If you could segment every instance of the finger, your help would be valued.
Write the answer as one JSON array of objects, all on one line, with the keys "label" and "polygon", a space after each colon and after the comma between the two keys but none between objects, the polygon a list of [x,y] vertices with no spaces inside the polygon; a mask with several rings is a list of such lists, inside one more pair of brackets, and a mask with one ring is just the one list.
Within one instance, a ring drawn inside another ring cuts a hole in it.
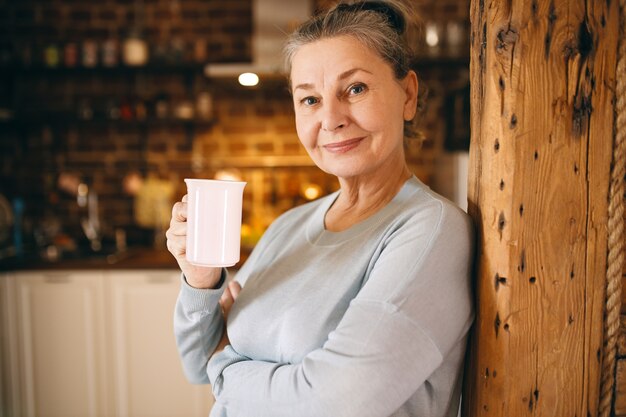
[{"label": "finger", "polygon": [[225,318],[226,317],[227,317],[231,307],[232,307],[234,300],[232,296],[228,287],[227,287],[221,297],[219,302],[222,308],[223,313]]},{"label": "finger", "polygon": [[179,222],[185,222],[187,219],[187,203],[182,201],[180,202],[175,203],[172,209],[172,222],[176,221]]},{"label": "finger", "polygon": [[188,195],[186,194],[182,197],[181,201],[184,203],[187,203],[188,199]]},{"label": "finger", "polygon": [[165,235],[168,240],[177,240],[177,241],[181,239],[185,240],[187,236],[187,230],[186,223],[172,223],[168,229],[166,230]]},{"label": "finger", "polygon": [[231,295],[233,299],[233,302],[237,299],[239,294],[241,290],[241,288],[240,284],[236,281],[231,281],[228,285]]},{"label": "finger", "polygon": [[187,232],[187,222],[182,222],[176,221],[173,217],[170,223],[170,226],[166,233],[166,236],[186,236]]},{"label": "finger", "polygon": [[220,297],[219,301],[220,303],[221,304],[226,301],[226,299],[230,297],[230,291],[228,287],[228,285],[224,290],[224,291]]},{"label": "finger", "polygon": [[186,237],[174,236],[169,235],[166,233],[167,238],[167,242],[166,242],[168,250],[176,257],[181,256],[186,254]]}]

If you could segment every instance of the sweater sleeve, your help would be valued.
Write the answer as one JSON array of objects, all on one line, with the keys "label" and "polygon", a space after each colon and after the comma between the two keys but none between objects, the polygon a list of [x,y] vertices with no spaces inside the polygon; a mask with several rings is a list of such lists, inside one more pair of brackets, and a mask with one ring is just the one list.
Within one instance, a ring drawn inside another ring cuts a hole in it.
[{"label": "sweater sleeve", "polygon": [[[219,306],[219,300],[227,285],[227,271],[223,268],[219,289],[197,289],[190,286],[186,281],[185,277],[181,273],[181,286],[174,311],[174,333],[177,347],[185,376],[192,384],[206,384],[210,383],[207,373],[207,364],[209,359],[220,341],[224,327],[224,319]],[[247,268],[252,264],[259,264],[260,253],[266,242],[273,240],[276,230],[280,228],[281,222],[275,221],[268,229],[252,252],[248,260],[237,274],[236,279],[243,287],[248,273]]]},{"label": "sweater sleeve", "polygon": [[196,289],[187,284],[185,277],[181,273],[181,287],[174,311],[174,335],[185,375],[190,382],[196,384],[205,384],[209,383],[206,371],[206,365],[210,355],[215,349],[221,338],[224,322],[218,303],[226,284],[226,270],[222,270],[221,286],[216,289]]},{"label": "sweater sleeve", "polygon": [[219,407],[229,416],[333,416],[378,417],[392,414],[417,390],[442,363],[445,357],[466,334],[473,319],[470,273],[473,241],[471,224],[465,216],[441,214],[434,232],[426,237],[422,231],[409,227],[389,240],[361,291],[351,302],[337,328],[331,332],[323,346],[311,352],[298,364],[274,363],[249,359],[239,354],[230,346],[209,361],[207,371]]}]

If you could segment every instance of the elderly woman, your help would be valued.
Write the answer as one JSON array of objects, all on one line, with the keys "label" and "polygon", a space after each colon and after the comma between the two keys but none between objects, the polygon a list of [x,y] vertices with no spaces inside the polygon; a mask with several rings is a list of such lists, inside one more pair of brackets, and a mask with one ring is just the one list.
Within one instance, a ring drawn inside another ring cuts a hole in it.
[{"label": "elderly woman", "polygon": [[416,115],[418,78],[409,67],[409,49],[403,39],[407,20],[402,6],[390,1],[366,1],[339,5],[303,24],[289,39],[286,50],[298,137],[318,167],[339,179],[340,191],[286,212],[271,225],[231,283],[224,270],[192,266],[185,261],[186,200],[175,204],[167,244],[182,269],[183,278],[175,312],[175,334],[185,373],[193,383],[211,383],[216,400],[210,416],[326,417],[457,416],[467,333],[473,319],[470,275],[473,241],[472,228],[468,215],[418,181],[406,165],[403,145],[407,126]]}]

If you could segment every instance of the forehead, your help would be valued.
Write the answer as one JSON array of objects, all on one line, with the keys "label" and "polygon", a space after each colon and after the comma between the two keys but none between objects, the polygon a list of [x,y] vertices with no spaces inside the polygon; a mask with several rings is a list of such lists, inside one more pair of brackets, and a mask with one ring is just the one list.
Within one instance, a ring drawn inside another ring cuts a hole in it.
[{"label": "forehead", "polygon": [[320,75],[331,78],[337,75],[354,68],[362,68],[374,74],[391,73],[391,66],[386,62],[373,50],[352,36],[340,36],[338,37],[326,38],[302,45],[293,56],[290,75],[292,82],[308,78],[314,78]]}]

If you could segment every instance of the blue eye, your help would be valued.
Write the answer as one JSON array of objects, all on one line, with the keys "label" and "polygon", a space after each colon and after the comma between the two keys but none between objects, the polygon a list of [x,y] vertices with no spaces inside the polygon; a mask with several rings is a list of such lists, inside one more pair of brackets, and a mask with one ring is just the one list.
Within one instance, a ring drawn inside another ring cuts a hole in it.
[{"label": "blue eye", "polygon": [[306,97],[299,101],[303,104],[307,106],[311,106],[317,103],[319,101],[314,97],[308,96],[310,97]]},{"label": "blue eye", "polygon": [[348,89],[350,95],[357,95],[362,93],[366,90],[366,86],[364,84],[358,83],[360,84],[355,84],[351,86],[350,85],[349,91]]}]

